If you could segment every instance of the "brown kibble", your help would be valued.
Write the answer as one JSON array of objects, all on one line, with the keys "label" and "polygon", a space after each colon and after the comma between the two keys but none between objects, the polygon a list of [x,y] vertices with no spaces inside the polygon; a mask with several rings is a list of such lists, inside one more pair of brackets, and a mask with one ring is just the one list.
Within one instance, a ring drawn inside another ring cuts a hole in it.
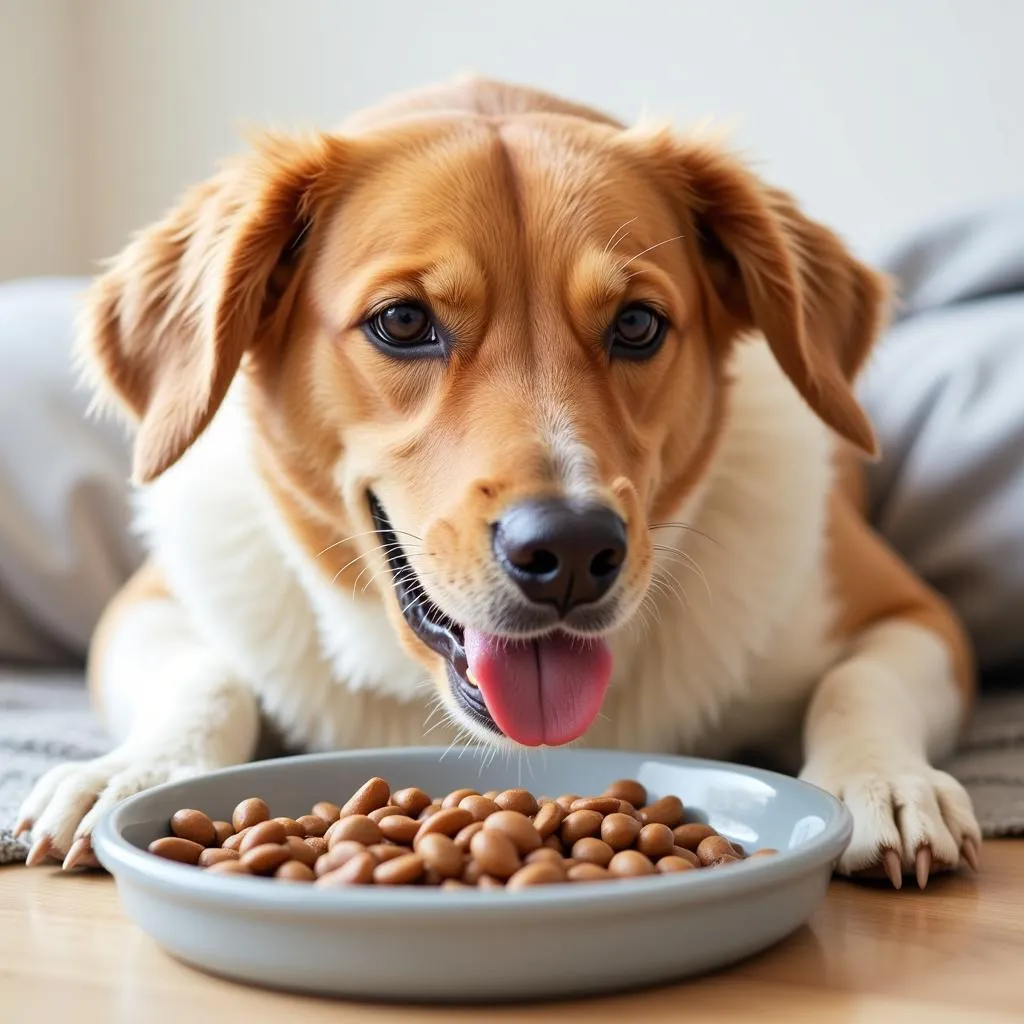
[{"label": "brown kibble", "polygon": [[417,880],[423,875],[425,866],[423,858],[417,853],[407,853],[402,856],[378,865],[373,872],[373,881],[380,885],[401,885],[408,884]]},{"label": "brown kibble", "polygon": [[634,805],[627,801],[619,800],[619,812],[631,817],[640,823],[641,819],[640,813]]},{"label": "brown kibble", "polygon": [[366,815],[354,814],[344,815],[336,822],[330,826],[325,835],[328,841],[329,848],[341,841],[355,841],[367,846],[381,842],[383,837],[381,828]]},{"label": "brown kibble", "polygon": [[533,819],[533,824],[538,834],[545,838],[555,833],[563,821],[567,813],[556,801],[544,801],[540,805]]},{"label": "brown kibble", "polygon": [[201,845],[190,840],[174,836],[158,838],[149,844],[148,851],[156,856],[183,864],[196,865],[204,849]]},{"label": "brown kibble", "polygon": [[291,836],[300,838],[304,838],[306,833],[302,826],[294,819],[286,817],[277,817],[270,820],[278,822],[284,828],[286,837]]},{"label": "brown kibble", "polygon": [[545,846],[528,853],[522,861],[527,864],[542,862],[547,862],[562,865],[564,859],[562,853]]},{"label": "brown kibble", "polygon": [[249,798],[239,803],[235,808],[232,814],[232,824],[236,832],[268,820],[270,816],[269,806],[261,798]]},{"label": "brown kibble", "polygon": [[363,784],[341,808],[341,816],[352,815],[368,815],[369,812],[385,806],[389,803],[390,795],[390,786],[383,778],[375,777]]},{"label": "brown kibble", "polygon": [[688,861],[694,867],[700,867],[701,863],[695,852],[680,846],[675,846],[669,855],[670,856],[678,857]]},{"label": "brown kibble", "polygon": [[315,864],[318,857],[317,851],[307,844],[305,839],[294,836],[288,836],[285,841],[284,845],[290,850],[292,860],[297,861],[311,868]]},{"label": "brown kibble", "polygon": [[435,801],[426,806],[417,816],[417,820],[421,821],[421,822],[426,820],[442,809],[440,803]]},{"label": "brown kibble", "polygon": [[632,846],[641,831],[641,826],[639,821],[627,814],[620,812],[616,812],[606,816],[601,823],[600,834],[603,841],[616,851],[626,849]]},{"label": "brown kibble", "polygon": [[529,817],[535,814],[538,809],[538,803],[535,797],[528,790],[521,788],[513,788],[502,791],[493,800],[501,810],[516,811]]},{"label": "brown kibble", "polygon": [[554,833],[543,840],[542,846],[557,852],[561,855],[564,851],[564,846],[558,834]]},{"label": "brown kibble", "polygon": [[570,811],[572,803],[580,797],[576,794],[563,794],[555,799],[555,801],[567,815]]},{"label": "brown kibble", "polygon": [[677,826],[673,830],[675,845],[689,850],[694,851],[704,839],[718,834],[714,829],[704,823],[687,823]]},{"label": "brown kibble", "polygon": [[400,845],[386,844],[376,844],[367,848],[367,852],[371,853],[376,859],[380,863],[405,855],[409,852],[408,848]]},{"label": "brown kibble", "polygon": [[263,875],[272,873],[278,867],[285,862],[292,859],[291,850],[286,846],[274,843],[266,843],[248,849],[242,853],[240,860],[243,866],[253,873]]},{"label": "brown kibble", "polygon": [[495,801],[481,795],[468,795],[459,802],[458,806],[470,812],[473,817],[474,822],[482,822],[486,817],[500,809]]},{"label": "brown kibble", "polygon": [[761,848],[748,855],[748,859],[772,856],[778,855],[779,850],[772,848]]},{"label": "brown kibble", "polygon": [[364,851],[352,857],[339,867],[326,873],[319,873],[315,885],[327,887],[358,885],[367,885],[373,882],[377,861],[369,852]]},{"label": "brown kibble", "polygon": [[683,821],[684,808],[678,797],[669,795],[640,809],[641,820],[643,824],[657,823],[666,825],[673,829]]},{"label": "brown kibble", "polygon": [[561,825],[560,834],[562,841],[568,846],[574,844],[578,839],[598,835],[602,829],[603,815],[596,811],[590,810],[580,810],[568,814]]},{"label": "brown kibble", "polygon": [[204,812],[193,809],[182,809],[175,812],[170,821],[171,832],[176,836],[196,843],[204,847],[212,847],[218,842],[216,830],[212,821]]},{"label": "brown kibble", "polygon": [[350,840],[340,841],[319,857],[315,864],[315,869],[318,876],[331,872],[342,866],[353,858],[367,852],[365,847],[360,843]]},{"label": "brown kibble", "polygon": [[570,867],[567,871],[566,876],[570,882],[582,882],[605,881],[609,880],[611,876],[607,868],[594,863],[584,862]]},{"label": "brown kibble", "polygon": [[290,860],[280,865],[274,873],[274,878],[285,881],[310,883],[314,882],[316,877],[312,869],[306,864],[297,860]]},{"label": "brown kibble", "polygon": [[217,862],[206,869],[211,873],[221,875],[251,875],[251,872],[236,859]]},{"label": "brown kibble", "polygon": [[458,879],[446,879],[441,884],[441,888],[445,890],[468,890],[473,887]]},{"label": "brown kibble", "polygon": [[525,865],[509,878],[506,888],[511,891],[531,887],[535,885],[559,883],[565,880],[566,876],[563,870],[552,863],[542,862]]},{"label": "brown kibble", "polygon": [[614,782],[605,789],[604,795],[628,802],[635,808],[645,806],[647,802],[647,792],[644,786],[636,780],[628,779],[621,779]]},{"label": "brown kibble", "polygon": [[470,852],[484,874],[504,880],[512,876],[521,866],[519,851],[513,839],[503,831],[484,829],[474,836],[470,845]]},{"label": "brown kibble", "polygon": [[481,890],[500,890],[505,888],[504,882],[483,873],[480,877],[476,887]]},{"label": "brown kibble", "polygon": [[653,874],[656,866],[647,857],[635,850],[624,850],[615,854],[609,863],[608,868],[611,874],[621,877],[636,877]]},{"label": "brown kibble", "polygon": [[507,836],[512,842],[521,856],[533,851],[542,845],[542,840],[529,818],[519,812],[510,810],[501,810],[488,817],[483,823],[485,831],[498,831]]},{"label": "brown kibble", "polygon": [[221,820],[213,821],[216,838],[216,845],[221,846],[230,836],[234,834],[234,826],[229,822]]},{"label": "brown kibble", "polygon": [[427,868],[436,873],[440,879],[455,878],[460,876],[463,870],[465,855],[450,837],[439,833],[431,833],[421,837],[416,847],[416,851],[423,860]]},{"label": "brown kibble", "polygon": [[296,821],[303,831],[303,838],[314,837],[318,838],[324,835],[328,826],[328,822],[324,819],[314,814],[300,816]]},{"label": "brown kibble", "polygon": [[287,836],[284,826],[280,822],[273,820],[267,820],[251,827],[241,842],[239,849],[240,853],[244,855],[247,851],[259,846],[267,844],[282,844]]},{"label": "brown kibble", "polygon": [[319,856],[327,852],[328,846],[327,841],[324,837],[309,836],[302,841]]},{"label": "brown kibble", "polygon": [[667,825],[652,823],[642,827],[636,839],[636,850],[653,860],[669,855],[675,846],[673,832]]},{"label": "brown kibble", "polygon": [[390,815],[380,822],[378,827],[382,835],[387,839],[396,843],[411,844],[421,826],[420,822],[404,814]]},{"label": "brown kibble", "polygon": [[570,808],[570,813],[582,810],[592,810],[604,815],[620,812],[620,800],[614,797],[592,797],[588,798],[580,798],[573,802]]},{"label": "brown kibble", "polygon": [[368,816],[371,820],[378,824],[386,817],[398,815],[406,816],[404,810],[396,805],[390,804],[376,810],[370,812]]},{"label": "brown kibble", "polygon": [[416,817],[432,802],[429,795],[420,789],[413,787],[400,790],[392,795],[391,800],[393,804],[399,807],[410,817]]},{"label": "brown kibble", "polygon": [[728,854],[720,857],[709,863],[706,867],[716,868],[731,865],[729,864],[740,863],[744,858],[732,854]]},{"label": "brown kibble", "polygon": [[696,850],[696,855],[705,867],[725,856],[734,857],[735,855],[730,842],[724,836],[716,835],[708,837],[701,841]]},{"label": "brown kibble", "polygon": [[462,829],[455,835],[454,840],[457,847],[464,852],[468,852],[473,836],[483,829],[483,821],[474,821]]},{"label": "brown kibble", "polygon": [[572,847],[572,858],[577,861],[596,864],[602,867],[607,867],[615,852],[609,844],[598,838],[592,837],[585,837],[576,841]]},{"label": "brown kibble", "polygon": [[234,833],[222,842],[222,848],[238,850],[243,840],[250,830],[248,827],[239,832]]},{"label": "brown kibble", "polygon": [[479,865],[475,860],[469,859],[466,863],[461,877],[461,881],[470,887],[476,887],[483,873]]},{"label": "brown kibble", "polygon": [[441,808],[444,809],[452,807],[458,807],[463,799],[468,797],[479,796],[478,791],[468,788],[464,788],[455,790],[446,795],[441,802]]},{"label": "brown kibble", "polygon": [[469,811],[456,806],[439,810],[421,823],[414,841],[414,847],[423,836],[433,833],[440,833],[449,837],[453,837],[463,828],[472,823],[473,819]]},{"label": "brown kibble", "polygon": [[339,806],[327,801],[321,801],[314,805],[311,812],[314,816],[318,817],[330,824],[337,820],[340,816],[341,810]]},{"label": "brown kibble", "polygon": [[685,858],[673,855],[669,855],[659,859],[656,865],[656,870],[661,873],[673,873],[692,870],[696,870],[697,866]]},{"label": "brown kibble", "polygon": [[215,864],[224,862],[229,860],[234,861],[239,859],[239,854],[236,850],[212,848],[205,848],[200,855],[197,862],[200,867],[207,868],[211,867]]}]

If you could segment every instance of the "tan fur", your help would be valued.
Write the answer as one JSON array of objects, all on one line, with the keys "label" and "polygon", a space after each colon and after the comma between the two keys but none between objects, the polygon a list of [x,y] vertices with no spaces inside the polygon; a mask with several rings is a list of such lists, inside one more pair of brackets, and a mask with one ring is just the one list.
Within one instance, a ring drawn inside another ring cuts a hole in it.
[{"label": "tan fur", "polygon": [[[87,684],[93,705],[100,713],[104,713],[103,674],[102,668],[110,643],[130,611],[140,603],[156,599],[166,599],[172,596],[159,569],[151,559],[147,559],[129,579],[105,608],[93,634],[87,665]],[[139,680],[140,685],[146,681]]]},{"label": "tan fur", "polygon": [[956,616],[943,599],[914,575],[878,534],[869,527],[846,497],[837,491],[830,501],[828,565],[841,608],[835,626],[837,635],[846,638],[856,637],[873,625],[888,620],[902,620],[920,625],[939,636],[947,646],[953,659],[955,677],[966,707],[971,703],[976,685],[974,661],[968,637]]}]

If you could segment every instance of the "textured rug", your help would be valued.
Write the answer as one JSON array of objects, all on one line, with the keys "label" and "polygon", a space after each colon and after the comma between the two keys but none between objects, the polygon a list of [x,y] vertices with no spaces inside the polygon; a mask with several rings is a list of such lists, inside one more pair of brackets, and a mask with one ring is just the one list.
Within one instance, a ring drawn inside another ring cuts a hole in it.
[{"label": "textured rug", "polygon": [[[47,674],[0,671],[0,864],[22,861],[28,849],[24,842],[14,839],[12,831],[20,803],[35,780],[51,766],[70,760],[83,760],[103,754],[108,744],[97,718],[89,710],[87,697],[79,673]],[[982,828],[987,836],[1024,834],[1024,688],[999,686],[986,690],[964,744],[949,768],[969,789]]]}]

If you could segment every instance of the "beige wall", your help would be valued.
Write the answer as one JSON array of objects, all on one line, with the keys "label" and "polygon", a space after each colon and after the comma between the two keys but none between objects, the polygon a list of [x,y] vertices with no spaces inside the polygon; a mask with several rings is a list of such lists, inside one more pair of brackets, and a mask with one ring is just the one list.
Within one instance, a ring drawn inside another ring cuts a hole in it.
[{"label": "beige wall", "polygon": [[3,136],[13,151],[3,164],[15,172],[15,231],[0,241],[0,276],[14,269],[61,269],[71,257],[79,266],[116,250],[131,230],[160,213],[184,185],[208,173],[218,157],[236,149],[243,124],[325,125],[384,93],[469,69],[524,80],[589,100],[630,119],[645,107],[687,123],[713,113],[735,125],[735,138],[773,179],[798,193],[814,213],[831,221],[862,247],[882,241],[925,219],[1024,191],[1024,133],[1020,108],[1024,90],[1024,0],[517,0],[512,4],[471,0],[0,0],[0,11],[16,10],[15,25],[33,43],[1,42],[25,67],[0,71],[7,93],[27,87],[29,111],[1,116],[29,126]]},{"label": "beige wall", "polygon": [[81,268],[86,248],[82,215],[85,197],[80,161],[80,109],[75,100],[79,68],[70,11],[75,0],[0,0],[0,280],[21,275],[72,272]]}]

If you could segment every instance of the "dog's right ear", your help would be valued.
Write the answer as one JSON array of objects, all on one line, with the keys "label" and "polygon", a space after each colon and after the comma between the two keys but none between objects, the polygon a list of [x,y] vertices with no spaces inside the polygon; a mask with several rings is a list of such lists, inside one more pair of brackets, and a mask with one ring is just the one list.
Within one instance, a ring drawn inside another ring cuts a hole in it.
[{"label": "dog's right ear", "polygon": [[258,141],[254,152],[227,167],[214,178],[188,192],[166,217],[139,234],[90,287],[79,325],[79,358],[102,395],[114,398],[137,424],[134,457],[134,479],[146,484],[175,463],[204,430],[222,402],[241,360],[285,291],[299,246],[320,209],[339,193],[345,178],[348,145],[336,136],[320,135],[307,141],[267,135]]}]

